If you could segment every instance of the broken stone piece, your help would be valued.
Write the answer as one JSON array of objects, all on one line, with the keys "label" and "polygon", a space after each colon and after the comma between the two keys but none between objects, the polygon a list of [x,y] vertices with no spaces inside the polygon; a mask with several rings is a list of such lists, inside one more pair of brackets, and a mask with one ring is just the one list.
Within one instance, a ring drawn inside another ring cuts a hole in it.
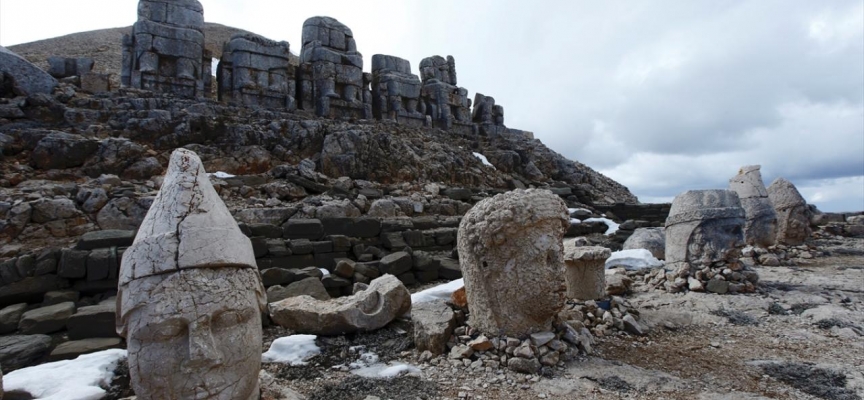
[{"label": "broken stone piece", "polygon": [[743,229],[744,225],[744,212],[737,194],[728,190],[693,190],[677,195],[672,204],[669,216],[666,221],[666,265],[668,270],[676,270],[680,267],[687,266],[694,272],[716,262],[737,260],[744,245]]},{"label": "broken stone piece", "polygon": [[811,212],[805,200],[793,183],[783,178],[777,178],[767,189],[769,197],[777,214],[777,241],[782,244],[794,246],[803,244],[811,234],[810,221]]},{"label": "broken stone piece", "polygon": [[387,274],[372,281],[367,289],[350,296],[323,301],[304,295],[282,300],[269,305],[270,316],[275,323],[298,333],[322,335],[336,335],[360,331],[372,331],[385,326],[397,317],[411,310],[410,294],[403,284],[395,276]]},{"label": "broken stone piece", "polygon": [[458,247],[468,303],[471,310],[469,325],[488,335],[521,337],[534,332],[550,331],[553,318],[563,305],[565,287],[561,278],[563,261],[563,237],[570,223],[566,205],[559,197],[546,190],[528,189],[509,192],[479,202],[463,217],[458,234]]},{"label": "broken stone piece", "polygon": [[124,253],[120,272],[117,305],[117,333],[127,339],[131,386],[139,398],[212,399],[257,399],[262,347],[261,313],[266,305],[265,293],[256,265],[250,240],[242,233],[210,182],[197,155],[185,149],[177,149],[173,153],[161,188],[146,216],[131,247]]}]

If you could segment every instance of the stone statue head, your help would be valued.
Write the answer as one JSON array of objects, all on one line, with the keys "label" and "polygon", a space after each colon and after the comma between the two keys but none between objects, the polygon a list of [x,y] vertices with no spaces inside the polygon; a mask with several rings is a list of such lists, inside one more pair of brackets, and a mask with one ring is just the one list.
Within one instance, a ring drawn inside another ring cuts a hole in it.
[{"label": "stone statue head", "polygon": [[748,165],[741,168],[736,176],[730,179],[729,189],[736,192],[740,199],[742,207],[745,211],[745,221],[744,233],[747,244],[764,247],[768,247],[775,244],[776,236],[777,215],[769,198],[767,190],[763,182],[759,165]]},{"label": "stone statue head", "polygon": [[134,244],[123,254],[117,301],[117,332],[127,339],[132,387],[139,398],[192,399],[257,399],[262,345],[261,312],[266,308],[266,295],[256,268],[251,243],[240,231],[224,204],[214,190],[197,155],[185,149],[178,149],[173,153],[163,185],[140,228]]},{"label": "stone statue head", "polygon": [[728,190],[696,190],[683,193],[675,197],[666,222],[666,260],[668,265],[676,267],[686,262],[690,267],[698,269],[716,262],[736,259],[740,254],[740,250],[744,245],[743,229],[744,225],[744,211],[736,193]]}]

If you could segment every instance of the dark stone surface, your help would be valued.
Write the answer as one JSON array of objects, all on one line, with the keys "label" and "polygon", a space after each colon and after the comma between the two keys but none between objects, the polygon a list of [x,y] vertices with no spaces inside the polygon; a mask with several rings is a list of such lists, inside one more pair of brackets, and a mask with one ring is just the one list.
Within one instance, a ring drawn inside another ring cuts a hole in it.
[{"label": "dark stone surface", "polygon": [[25,279],[15,283],[0,286],[0,307],[23,302],[28,303],[37,303],[42,301],[44,293],[65,288],[69,286],[68,281],[55,275],[45,275]]},{"label": "dark stone surface", "polygon": [[324,236],[324,227],[321,221],[316,219],[292,219],[283,224],[283,237],[287,239],[302,239],[317,240]]},{"label": "dark stone surface", "polygon": [[398,276],[407,272],[410,271],[413,265],[412,256],[405,252],[396,252],[381,258],[379,268],[382,274],[390,274]]},{"label": "dark stone surface", "polygon": [[125,230],[102,230],[85,233],[78,242],[74,248],[78,250],[89,250],[112,247],[129,247],[133,242],[137,231]]},{"label": "dark stone surface", "polygon": [[6,373],[16,369],[32,365],[43,357],[50,351],[52,341],[50,336],[40,334],[35,335],[17,335],[0,337],[0,364]]},{"label": "dark stone surface", "polygon": [[82,307],[73,315],[67,320],[67,326],[69,338],[73,340],[78,340],[92,338],[110,338],[117,337],[115,315],[116,317],[116,305],[112,302],[105,302],[97,305]]},{"label": "dark stone surface", "polygon": [[64,249],[62,252],[58,270],[58,276],[65,278],[76,279],[85,278],[87,271],[87,259],[90,251],[82,250],[78,250]]}]

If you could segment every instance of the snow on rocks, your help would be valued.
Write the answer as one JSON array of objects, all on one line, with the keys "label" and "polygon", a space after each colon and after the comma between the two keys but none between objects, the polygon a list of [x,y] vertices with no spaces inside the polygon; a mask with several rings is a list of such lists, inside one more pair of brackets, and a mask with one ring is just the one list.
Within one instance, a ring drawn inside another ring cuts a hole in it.
[{"label": "snow on rocks", "polygon": [[454,292],[464,286],[464,279],[458,279],[453,281],[440,285],[415,293],[411,295],[411,300],[413,304],[435,301],[436,300],[449,300]]},{"label": "snow on rocks", "polygon": [[606,268],[607,270],[618,267],[623,267],[628,270],[636,270],[650,268],[658,268],[664,266],[663,262],[655,258],[649,250],[645,249],[632,249],[613,252],[610,257],[606,260]]},{"label": "snow on rocks", "polygon": [[604,234],[608,236],[613,235],[619,230],[620,225],[616,223],[612,220],[604,217],[598,218],[587,218],[581,222],[601,222],[607,225],[607,229]]},{"label": "snow on rocks", "polygon": [[107,392],[101,387],[107,387],[111,382],[114,376],[114,371],[121,360],[127,358],[127,351],[120,349],[112,349],[80,356],[75,359],[48,363],[21,369],[11,372],[3,377],[3,388],[7,391],[24,391],[41,400],[95,400],[102,399]]},{"label": "snow on rocks", "polygon": [[479,159],[480,159],[483,164],[492,168],[495,169],[494,165],[490,163],[486,157],[482,154],[475,152],[473,152],[473,155]]},{"label": "snow on rocks", "polygon": [[267,352],[262,355],[262,361],[268,363],[282,363],[294,366],[306,365],[308,360],[316,355],[320,354],[321,350],[315,343],[317,335],[291,335],[274,340]]}]

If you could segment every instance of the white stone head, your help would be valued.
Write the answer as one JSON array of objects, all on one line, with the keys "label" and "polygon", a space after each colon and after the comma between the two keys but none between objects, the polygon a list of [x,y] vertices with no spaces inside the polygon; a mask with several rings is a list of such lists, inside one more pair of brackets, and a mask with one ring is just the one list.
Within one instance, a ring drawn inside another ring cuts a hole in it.
[{"label": "white stone head", "polygon": [[168,399],[257,399],[262,343],[261,312],[266,308],[266,295],[257,270],[250,240],[242,233],[212,186],[198,156],[184,148],[173,152],[163,185],[140,228],[134,244],[123,254],[117,300],[117,332],[127,339],[132,387],[139,398]]}]

